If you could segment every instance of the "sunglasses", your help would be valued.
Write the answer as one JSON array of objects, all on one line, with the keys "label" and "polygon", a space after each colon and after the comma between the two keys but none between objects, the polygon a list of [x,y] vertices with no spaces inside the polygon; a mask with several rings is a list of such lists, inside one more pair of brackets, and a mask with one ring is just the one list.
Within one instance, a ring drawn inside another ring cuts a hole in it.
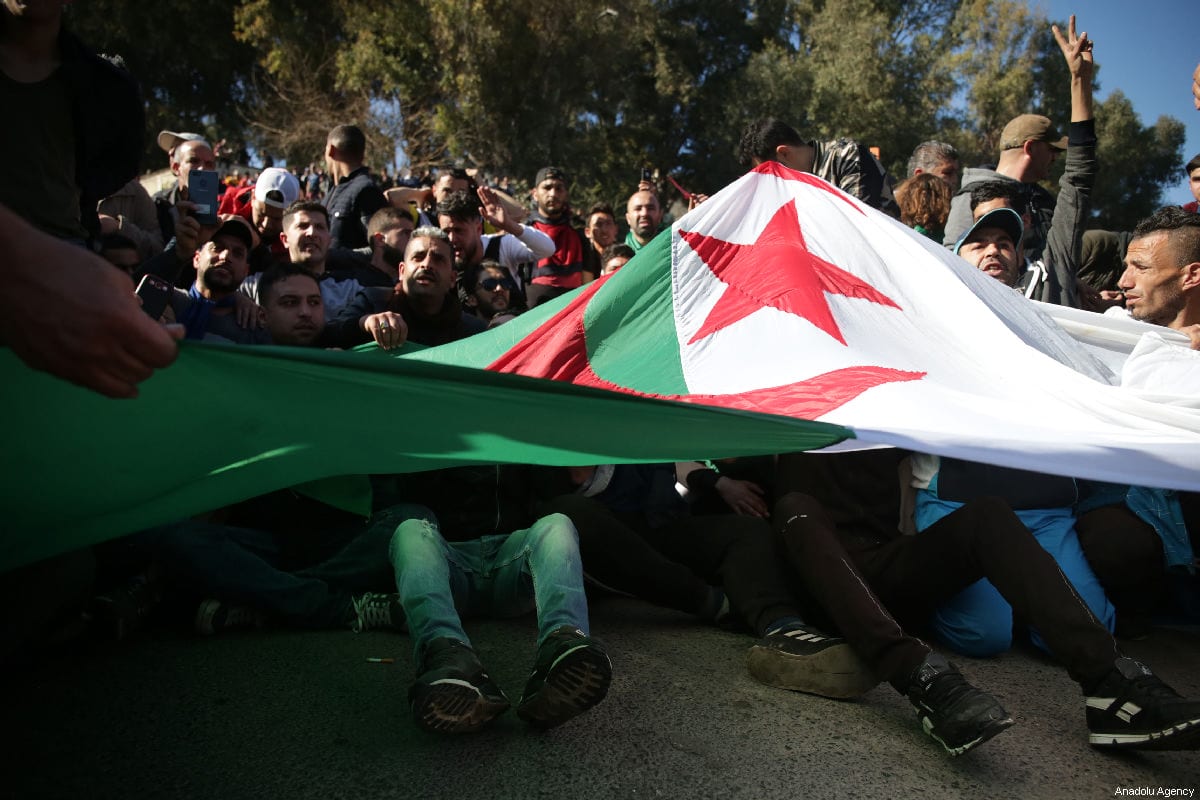
[{"label": "sunglasses", "polygon": [[480,280],[478,285],[482,287],[485,291],[493,292],[500,288],[510,291],[515,290],[515,284],[510,280],[506,278],[501,278],[490,277]]}]

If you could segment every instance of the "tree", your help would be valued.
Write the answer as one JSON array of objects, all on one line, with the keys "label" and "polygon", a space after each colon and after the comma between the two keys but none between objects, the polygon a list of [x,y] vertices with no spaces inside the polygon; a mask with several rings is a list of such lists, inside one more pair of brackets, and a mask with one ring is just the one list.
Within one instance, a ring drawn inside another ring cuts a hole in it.
[{"label": "tree", "polygon": [[[899,178],[914,145],[931,137],[955,143],[967,164],[995,163],[1000,130],[1015,115],[1037,110],[1065,128],[1070,110],[1066,71],[1045,19],[1024,0],[580,0],[564,4],[533,0],[203,0],[163,0],[152,8],[109,0],[74,5],[70,24],[94,47],[123,55],[145,86],[149,121],[146,167],[160,167],[164,160],[151,141],[157,129],[196,130],[295,165],[319,159],[330,128],[354,122],[368,135],[368,163],[382,167],[399,147],[414,170],[449,164],[474,167],[527,184],[539,167],[554,163],[571,170],[576,207],[599,199],[622,204],[646,165],[696,191],[715,192],[742,172],[733,155],[743,126],[759,116],[779,116],[811,138],[852,137],[881,149],[883,162]],[[1099,219],[1118,220],[1156,205],[1177,164],[1181,125],[1170,118],[1143,129],[1127,100],[1116,95],[1097,107],[1103,164],[1095,200]]]},{"label": "tree", "polygon": [[96,51],[120,55],[141,85],[147,108],[144,169],[159,169],[166,166],[166,158],[154,143],[158,130],[195,131],[206,135],[213,141],[225,138],[238,150],[243,146],[245,125],[241,111],[248,99],[248,82],[255,63],[255,50],[231,37],[233,26],[233,4],[227,0],[157,0],[151,5],[110,0],[93,0],[71,5],[66,25]]},{"label": "tree", "polygon": [[1184,160],[1185,125],[1177,119],[1163,116],[1151,128],[1142,126],[1129,100],[1119,91],[1113,91],[1106,100],[1096,105],[1097,130],[1100,167],[1093,199],[1094,227],[1112,230],[1130,230],[1139,221],[1162,205],[1163,187],[1175,182]]},{"label": "tree", "polygon": [[1012,0],[964,0],[958,9],[951,27],[955,32],[940,65],[956,77],[961,87],[966,89],[966,108],[948,128],[948,139],[958,147],[966,164],[995,162],[1001,130],[1010,119],[1030,109],[1035,93],[1035,66],[1038,62],[1038,48],[1034,40],[1035,32],[1045,27],[1043,18],[1032,13],[1025,3]]}]

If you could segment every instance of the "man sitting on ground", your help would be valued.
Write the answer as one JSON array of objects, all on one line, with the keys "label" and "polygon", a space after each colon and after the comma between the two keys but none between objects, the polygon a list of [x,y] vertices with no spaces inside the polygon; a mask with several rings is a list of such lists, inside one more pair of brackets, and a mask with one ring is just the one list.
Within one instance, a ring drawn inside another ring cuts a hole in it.
[{"label": "man sitting on ground", "polygon": [[[553,513],[534,518],[531,512],[529,466],[466,466],[400,477],[401,491],[434,509],[438,521],[413,519],[398,526],[390,550],[398,592],[413,642],[417,676],[408,696],[415,722],[425,730],[459,734],[480,729],[509,708],[509,699],[486,671],[463,628],[459,610],[510,618],[537,610],[538,646],[533,670],[516,711],[531,726],[543,729],[557,726],[593,707],[606,696],[611,679],[611,663],[602,645],[589,636],[588,613],[576,531],[568,517]],[[419,245],[419,231],[409,249]]]},{"label": "man sitting on ground", "polygon": [[1054,561],[1005,503],[983,491],[914,537],[899,534],[901,500],[897,467],[905,453],[888,449],[832,454],[798,454],[779,457],[778,489],[786,493],[776,504],[771,517],[785,555],[837,629],[877,674],[912,701],[923,729],[952,755],[962,754],[1014,724],[996,699],[970,685],[958,670],[924,642],[903,632],[900,622],[922,625],[935,607],[980,578],[991,580],[1022,619],[1042,632],[1050,650],[1084,691],[1089,742],[1098,747],[1171,750],[1200,748],[1200,702],[1185,700],[1138,662],[1122,655],[1112,637],[1080,600]]}]

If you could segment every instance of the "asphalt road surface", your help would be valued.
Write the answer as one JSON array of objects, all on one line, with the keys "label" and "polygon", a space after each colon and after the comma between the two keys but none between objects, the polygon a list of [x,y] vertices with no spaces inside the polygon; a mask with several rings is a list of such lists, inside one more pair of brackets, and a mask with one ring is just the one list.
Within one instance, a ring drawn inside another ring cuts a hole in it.
[{"label": "asphalt road surface", "polygon": [[[536,798],[1110,798],[1122,789],[1158,791],[1200,789],[1200,752],[1114,754],[1089,747],[1080,690],[1049,660],[1026,648],[991,660],[954,659],[973,682],[997,695],[1018,724],[962,758],[951,758],[919,731],[911,705],[884,683],[856,701],[834,701],[759,685],[744,670],[749,637],[700,626],[687,617],[624,598],[602,598],[592,609],[593,634],[608,643],[615,677],[606,702],[549,733],[528,730],[512,711],[480,734],[441,738],[415,729],[405,701],[412,674],[409,638],[403,634],[275,631],[235,633],[205,639],[166,630],[5,677],[3,702],[6,743],[0,748],[0,798],[486,798],[493,800]],[[530,619],[468,622],[467,628],[493,676],[511,697],[518,698],[533,660],[535,623]],[[1183,694],[1200,697],[1200,631],[1159,627],[1148,640],[1123,644],[1127,654],[1144,661]],[[369,663],[371,657],[395,659],[393,664]]]}]

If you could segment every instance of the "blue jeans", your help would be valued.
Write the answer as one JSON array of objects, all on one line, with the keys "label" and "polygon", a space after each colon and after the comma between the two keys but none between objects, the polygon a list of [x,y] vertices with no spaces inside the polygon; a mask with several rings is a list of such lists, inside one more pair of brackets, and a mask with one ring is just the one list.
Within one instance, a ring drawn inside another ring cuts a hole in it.
[{"label": "blue jeans", "polygon": [[416,504],[400,504],[375,513],[365,525],[327,532],[331,555],[320,562],[297,569],[286,563],[279,543],[281,534],[190,520],[152,531],[159,553],[172,573],[203,595],[268,611],[295,626],[319,628],[344,626],[351,620],[351,596],[369,591],[387,591],[392,579],[387,549],[394,533],[405,520],[434,519],[431,511]]},{"label": "blue jeans", "polygon": [[[1007,651],[1012,645],[1013,609],[989,580],[981,579],[939,605],[933,616],[932,625],[939,637],[951,648],[968,656],[985,657]],[[1071,508],[1014,511],[1043,548],[1055,559],[1064,575],[1098,621],[1111,633],[1115,625],[1115,611],[1084,555],[1074,528],[1074,514]],[[930,489],[917,492],[916,527],[921,531],[961,507],[961,503],[942,500]],[[1038,632],[1031,628],[1030,637],[1034,644],[1045,651],[1049,649]]]},{"label": "blue jeans", "polygon": [[435,638],[450,637],[471,644],[462,626],[460,616],[485,615],[514,618],[537,608],[539,644],[558,627],[569,626],[588,633],[588,618],[576,529],[566,516],[556,513],[540,518],[529,528],[506,535],[494,535],[463,542],[446,542],[434,522],[421,518],[402,522],[391,539],[390,552],[397,587],[413,641],[415,662],[420,664],[426,644]]}]

